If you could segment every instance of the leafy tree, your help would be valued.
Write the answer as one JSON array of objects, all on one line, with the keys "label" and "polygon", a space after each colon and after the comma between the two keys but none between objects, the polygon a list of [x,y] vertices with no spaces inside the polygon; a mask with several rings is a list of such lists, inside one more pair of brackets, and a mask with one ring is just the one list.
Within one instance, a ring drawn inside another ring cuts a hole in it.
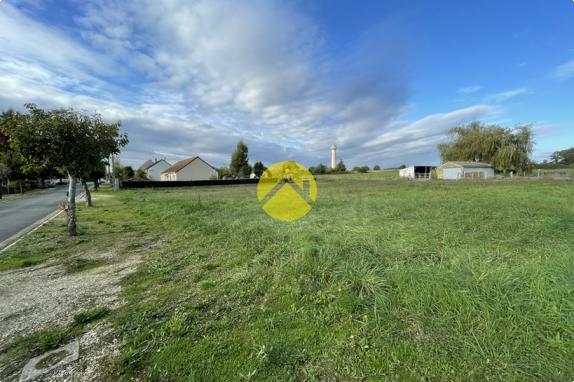
[{"label": "leafy tree", "polygon": [[363,166],[359,167],[357,166],[353,168],[354,173],[355,172],[362,173],[367,173],[369,171],[369,167],[367,166]]},{"label": "leafy tree", "polygon": [[466,126],[455,127],[449,131],[449,141],[438,145],[438,149],[443,161],[477,161],[490,163],[497,171],[520,170],[526,170],[530,165],[530,157],[533,147],[533,136],[532,129],[528,126],[519,126],[513,129],[504,128],[496,125],[484,125],[478,122],[474,122]]},{"label": "leafy tree", "polygon": [[342,173],[346,172],[346,167],[343,161],[341,159],[341,162],[340,160],[335,168],[336,173],[337,172],[341,172]]},{"label": "leafy tree", "polygon": [[88,115],[83,115],[71,109],[64,109],[44,110],[33,104],[26,104],[27,114],[17,113],[5,126],[9,136],[11,145],[24,159],[26,168],[42,168],[53,167],[67,174],[69,182],[67,214],[68,218],[68,232],[70,236],[76,236],[76,203],[75,199],[77,180],[85,176],[99,163],[113,154],[119,153],[120,148],[126,145],[128,141],[127,136],[119,133],[120,122],[109,124],[103,122],[100,114]]},{"label": "leafy tree", "polygon": [[39,177],[44,181],[45,177],[55,173],[54,168],[47,164],[41,165],[32,165],[26,162],[19,151],[15,149],[13,144],[10,143],[10,138],[9,133],[10,127],[17,123],[21,119],[21,115],[13,110],[9,110],[0,114],[0,161],[10,168],[11,180],[16,180],[22,186],[28,178],[35,180]]},{"label": "leafy tree", "polygon": [[554,152],[551,156],[551,158],[552,162],[556,164],[567,165],[574,164],[574,147],[571,148]]},{"label": "leafy tree", "polygon": [[123,181],[127,181],[134,178],[135,174],[135,172],[132,166],[124,166],[122,170],[122,179]]},{"label": "leafy tree", "polygon": [[229,178],[233,175],[232,174],[229,168],[230,167],[222,166],[224,167],[220,167],[217,171],[220,179]]},{"label": "leafy tree", "polygon": [[309,170],[312,174],[317,175],[326,174],[328,170],[327,166],[326,166],[323,164],[319,164],[316,166],[310,167]]},{"label": "leafy tree", "polygon": [[138,169],[137,171],[136,169],[135,176],[136,180],[141,181],[142,181],[148,180],[146,173],[143,169]]},{"label": "leafy tree", "polygon": [[399,169],[403,169],[407,167],[405,164],[401,164],[399,167]]},{"label": "leafy tree", "polygon": [[3,194],[4,180],[11,172],[11,169],[5,164],[0,162],[0,199],[1,199]]},{"label": "leafy tree", "polygon": [[246,144],[241,140],[238,143],[235,151],[232,155],[230,166],[230,171],[233,176],[242,178],[249,177],[251,170],[248,161],[248,148]]},{"label": "leafy tree", "polygon": [[253,171],[254,173],[258,178],[262,176],[263,172],[267,169],[262,162],[258,161],[253,166]]},{"label": "leafy tree", "polygon": [[373,168],[374,171],[380,171],[381,169],[382,168],[378,165],[375,165]]},{"label": "leafy tree", "polygon": [[[105,178],[107,174],[106,171],[106,162],[102,161],[101,161],[91,169],[87,176],[87,179],[92,180],[94,184],[94,190],[98,191],[99,189],[99,180]],[[91,202],[90,200],[90,204],[91,206]]]}]

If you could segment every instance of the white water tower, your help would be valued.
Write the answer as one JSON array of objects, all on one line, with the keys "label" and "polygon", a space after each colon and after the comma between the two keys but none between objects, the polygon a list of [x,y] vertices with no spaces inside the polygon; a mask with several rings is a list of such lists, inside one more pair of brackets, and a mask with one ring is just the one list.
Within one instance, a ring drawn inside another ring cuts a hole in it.
[{"label": "white water tower", "polygon": [[334,169],[335,169],[337,164],[336,159],[336,146],[334,143],[331,147],[331,168]]}]

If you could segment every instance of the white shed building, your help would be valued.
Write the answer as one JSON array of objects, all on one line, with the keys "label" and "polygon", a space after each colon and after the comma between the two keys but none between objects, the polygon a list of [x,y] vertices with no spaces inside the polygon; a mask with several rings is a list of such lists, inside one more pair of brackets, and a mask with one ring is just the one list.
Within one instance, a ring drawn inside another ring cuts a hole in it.
[{"label": "white shed building", "polygon": [[477,162],[453,161],[451,162],[446,162],[437,168],[437,178],[440,179],[450,180],[469,179],[484,179],[494,177],[494,169],[490,164]]},{"label": "white shed building", "polygon": [[195,157],[189,158],[179,161],[165,170],[161,175],[161,181],[188,181],[201,180],[218,179],[218,174],[217,169],[209,164],[199,157]]},{"label": "white shed building", "polygon": [[436,167],[432,166],[419,166],[413,165],[399,170],[399,177],[409,179],[431,179],[432,170]]}]

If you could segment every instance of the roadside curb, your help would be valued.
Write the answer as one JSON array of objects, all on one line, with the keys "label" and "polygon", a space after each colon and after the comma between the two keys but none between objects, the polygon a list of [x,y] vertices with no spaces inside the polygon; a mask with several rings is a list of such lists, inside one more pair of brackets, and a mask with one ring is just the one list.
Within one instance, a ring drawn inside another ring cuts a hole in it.
[{"label": "roadside curb", "polygon": [[[63,210],[55,210],[44,217],[40,219],[16,233],[0,243],[0,254],[15,244],[23,238],[29,234],[33,232],[65,211]],[[85,197],[85,193],[83,193],[76,198],[79,200]]]}]

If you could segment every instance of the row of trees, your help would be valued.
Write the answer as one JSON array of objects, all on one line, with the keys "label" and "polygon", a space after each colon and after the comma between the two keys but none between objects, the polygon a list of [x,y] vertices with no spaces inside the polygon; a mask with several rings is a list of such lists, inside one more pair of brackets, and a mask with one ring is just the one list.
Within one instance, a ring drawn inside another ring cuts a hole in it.
[{"label": "row of trees", "polygon": [[2,159],[8,159],[4,166],[26,174],[42,174],[44,179],[48,174],[65,174],[68,179],[68,193],[67,210],[68,232],[69,236],[75,236],[77,231],[75,194],[78,180],[82,183],[86,194],[87,204],[91,206],[91,195],[86,181],[94,179],[97,187],[97,180],[105,176],[106,162],[111,155],[117,154],[128,142],[127,134],[119,134],[120,122],[110,123],[104,122],[100,114],[84,114],[71,109],[62,109],[44,110],[33,104],[25,104],[26,112],[22,113],[11,110],[0,114],[0,131],[4,137],[2,147]]},{"label": "row of trees", "polygon": [[309,170],[312,174],[317,175],[336,173],[346,173],[347,171],[346,166],[343,161],[339,161],[335,169],[333,169],[321,163],[315,166],[313,166],[309,167]]}]

